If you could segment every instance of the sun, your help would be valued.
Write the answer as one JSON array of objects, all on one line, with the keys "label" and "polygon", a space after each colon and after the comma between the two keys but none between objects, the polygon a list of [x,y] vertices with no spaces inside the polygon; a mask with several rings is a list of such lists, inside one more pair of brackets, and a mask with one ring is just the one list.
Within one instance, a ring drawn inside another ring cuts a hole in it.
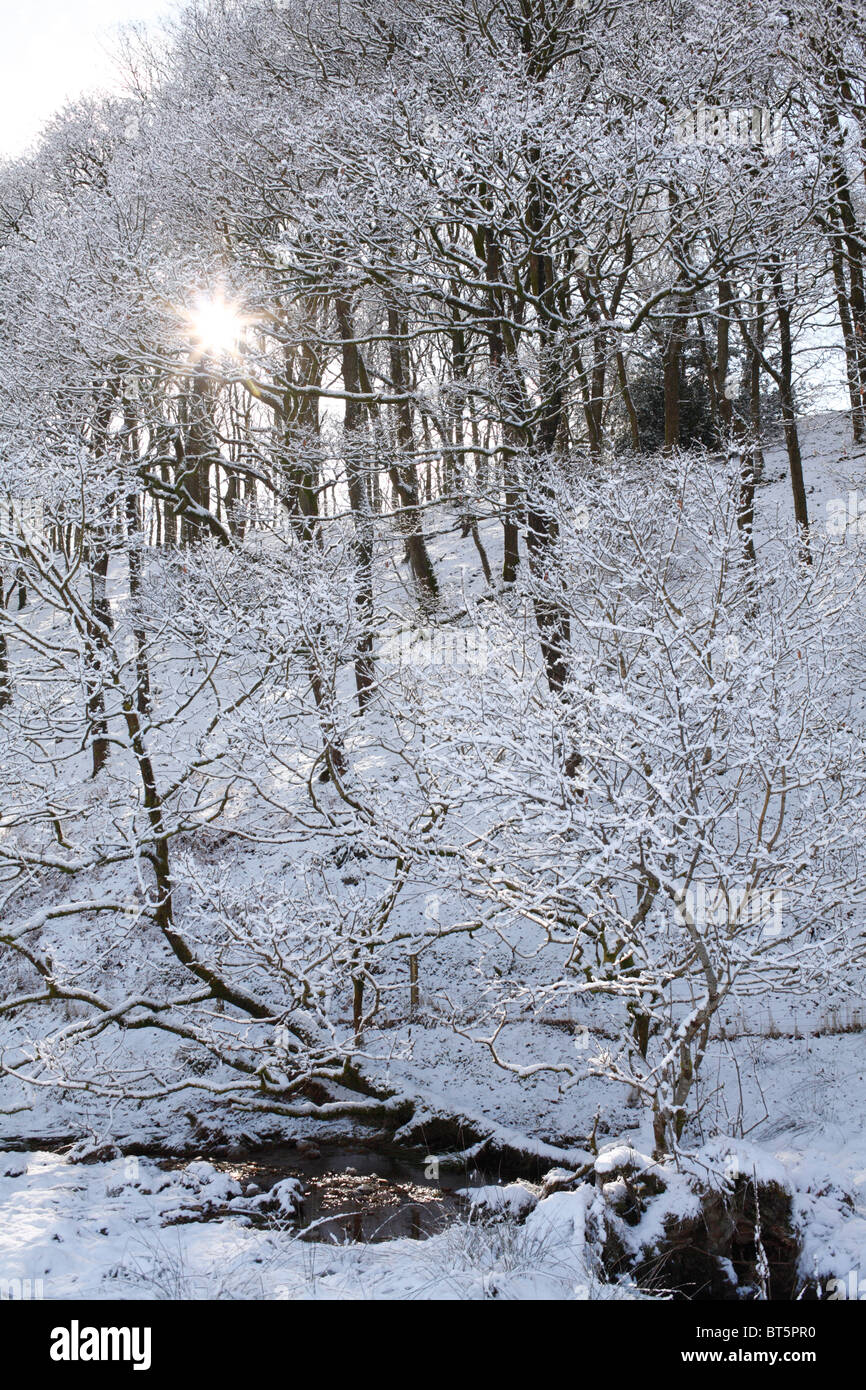
[{"label": "sun", "polygon": [[212,296],[200,296],[185,314],[194,344],[202,353],[214,356],[232,356],[237,354],[241,340],[249,323],[236,304],[228,301],[220,293]]}]

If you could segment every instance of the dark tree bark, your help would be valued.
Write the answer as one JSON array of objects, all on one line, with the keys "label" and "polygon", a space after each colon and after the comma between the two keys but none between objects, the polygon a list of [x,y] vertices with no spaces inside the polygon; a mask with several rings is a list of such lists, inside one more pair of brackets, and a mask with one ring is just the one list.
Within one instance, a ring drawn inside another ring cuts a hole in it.
[{"label": "dark tree bark", "polygon": [[433,608],[438,598],[438,584],[423,529],[416,471],[416,451],[409,388],[409,372],[406,323],[393,301],[387,308],[388,345],[391,380],[396,397],[395,411],[397,444],[402,457],[389,471],[398,509],[397,522],[404,537],[407,558],[421,597],[422,607]]},{"label": "dark tree bark", "polygon": [[354,531],[354,553],[357,589],[355,599],[359,631],[354,661],[357,698],[360,713],[367,708],[375,686],[373,643],[373,607],[372,567],[374,534],[364,467],[364,410],[361,398],[361,377],[358,348],[354,332],[350,302],[345,296],[336,296],[335,309],[341,341],[343,383],[347,398],[345,405],[345,460],[349,501],[352,511]]}]

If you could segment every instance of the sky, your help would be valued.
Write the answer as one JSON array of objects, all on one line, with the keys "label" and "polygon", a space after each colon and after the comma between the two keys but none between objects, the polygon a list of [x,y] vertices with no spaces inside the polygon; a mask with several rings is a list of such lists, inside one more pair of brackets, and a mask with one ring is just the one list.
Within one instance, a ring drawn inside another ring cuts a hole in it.
[{"label": "sky", "polygon": [[0,47],[0,156],[16,155],[27,148],[44,122],[69,98],[112,84],[111,48],[123,23],[152,22],[175,11],[175,0],[30,0],[0,0],[2,43]]}]

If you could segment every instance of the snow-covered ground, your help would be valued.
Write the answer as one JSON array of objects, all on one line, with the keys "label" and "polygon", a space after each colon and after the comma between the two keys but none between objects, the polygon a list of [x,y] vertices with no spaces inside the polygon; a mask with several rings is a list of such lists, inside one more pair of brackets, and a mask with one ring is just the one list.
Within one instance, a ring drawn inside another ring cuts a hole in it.
[{"label": "snow-covered ground", "polygon": [[587,1264],[583,1234],[584,1194],[555,1194],[530,1211],[525,1222],[484,1225],[459,1219],[425,1241],[402,1239],[372,1243],[323,1243],[299,1239],[289,1219],[276,1220],[270,1229],[251,1226],[246,1216],[191,1220],[212,1205],[250,1205],[239,1184],[202,1161],[168,1174],[148,1159],[122,1159],[91,1165],[72,1165],[56,1155],[38,1151],[29,1155],[0,1154],[0,1266],[7,1280],[30,1281],[31,1296],[58,1299],[151,1298],[176,1299],[509,1298],[640,1297],[630,1285],[610,1286],[598,1279]]},{"label": "snow-covered ground", "polygon": [[313,1240],[314,1223],[300,1228],[296,1216],[303,1208],[303,1185],[291,1177],[260,1193],[232,1175],[230,1167],[197,1160],[174,1168],[132,1155],[80,1165],[51,1152],[0,1153],[0,1263],[3,1297],[49,1299],[627,1299],[671,1296],[662,1272],[643,1289],[625,1273],[611,1280],[601,1269],[599,1234],[606,1200],[616,1200],[623,1162],[662,1177],[665,1187],[636,1226],[618,1225],[628,1250],[638,1260],[651,1256],[664,1236],[666,1221],[696,1216],[707,1173],[731,1175],[737,1169],[759,1183],[773,1182],[792,1195],[794,1227],[802,1243],[799,1282],[827,1294],[858,1281],[866,1246],[866,1215],[854,1192],[842,1190],[819,1161],[794,1173],[758,1145],[714,1142],[695,1153],[680,1171],[661,1167],[623,1144],[602,1148],[590,1179],[571,1190],[551,1191],[527,1182],[467,1188],[464,1209],[424,1239],[349,1240],[341,1230]]}]

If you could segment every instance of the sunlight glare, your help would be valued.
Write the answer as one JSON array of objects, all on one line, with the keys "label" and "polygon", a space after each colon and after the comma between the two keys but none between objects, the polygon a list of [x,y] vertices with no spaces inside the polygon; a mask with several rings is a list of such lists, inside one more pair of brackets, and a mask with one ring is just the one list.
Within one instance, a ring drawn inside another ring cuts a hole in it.
[{"label": "sunlight glare", "polygon": [[192,336],[196,346],[205,353],[221,356],[235,355],[248,322],[240,312],[236,304],[228,302],[220,295],[198,298],[193,308],[186,313]]}]

